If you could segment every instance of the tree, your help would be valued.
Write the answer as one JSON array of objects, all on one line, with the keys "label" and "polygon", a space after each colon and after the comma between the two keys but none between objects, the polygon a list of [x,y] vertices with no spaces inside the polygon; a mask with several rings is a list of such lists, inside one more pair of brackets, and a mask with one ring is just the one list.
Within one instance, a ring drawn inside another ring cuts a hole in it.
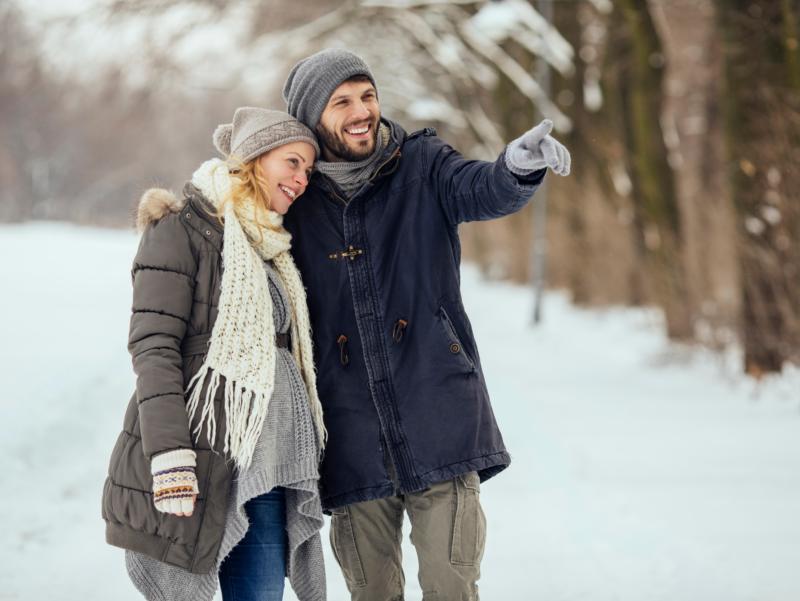
[{"label": "tree", "polygon": [[781,370],[785,360],[800,360],[800,209],[796,198],[800,183],[800,64],[798,58],[798,22],[799,4],[791,0],[757,3],[750,0],[720,0],[718,4],[725,51],[725,112],[727,147],[727,169],[739,227],[739,264],[741,273],[742,319],[741,327],[746,371],[754,375]]}]

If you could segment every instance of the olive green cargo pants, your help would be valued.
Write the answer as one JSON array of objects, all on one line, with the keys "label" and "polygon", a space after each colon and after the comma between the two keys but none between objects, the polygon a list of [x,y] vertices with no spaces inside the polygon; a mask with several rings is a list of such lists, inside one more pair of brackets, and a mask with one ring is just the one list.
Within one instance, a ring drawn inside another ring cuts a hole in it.
[{"label": "olive green cargo pants", "polygon": [[408,513],[412,528],[410,537],[418,556],[420,585],[423,592],[423,601],[478,601],[478,581],[485,540],[486,521],[479,500],[480,481],[476,472],[470,472],[450,480],[438,483],[423,491],[353,504],[333,510],[330,532],[331,545],[344,576],[353,601],[402,601],[405,579],[402,567],[401,542],[404,511]]}]

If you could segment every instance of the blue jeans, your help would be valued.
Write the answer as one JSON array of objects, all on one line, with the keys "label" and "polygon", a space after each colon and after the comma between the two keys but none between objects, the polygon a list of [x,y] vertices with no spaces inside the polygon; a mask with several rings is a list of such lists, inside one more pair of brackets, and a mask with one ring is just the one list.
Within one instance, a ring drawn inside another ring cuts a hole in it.
[{"label": "blue jeans", "polygon": [[224,561],[219,572],[220,587],[224,601],[280,601],[283,595],[286,566],[286,553],[287,543],[285,513],[285,498],[284,489],[276,488],[266,494],[253,498],[244,505],[250,524],[245,536],[234,548]]}]

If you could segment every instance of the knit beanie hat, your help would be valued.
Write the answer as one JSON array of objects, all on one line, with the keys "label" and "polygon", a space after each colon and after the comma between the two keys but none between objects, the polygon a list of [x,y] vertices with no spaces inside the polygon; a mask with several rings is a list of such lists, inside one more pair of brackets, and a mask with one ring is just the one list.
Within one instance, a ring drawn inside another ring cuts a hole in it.
[{"label": "knit beanie hat", "polygon": [[217,150],[227,157],[233,156],[245,163],[275,148],[291,142],[300,141],[307,142],[313,146],[318,156],[320,152],[316,138],[312,131],[286,112],[253,107],[241,107],[236,109],[232,123],[219,125],[213,133],[213,143]]},{"label": "knit beanie hat", "polygon": [[341,83],[355,75],[364,75],[377,87],[372,73],[364,60],[352,52],[341,49],[326,49],[299,61],[290,71],[283,89],[283,97],[287,104],[288,112],[311,128],[315,129],[332,94]]}]

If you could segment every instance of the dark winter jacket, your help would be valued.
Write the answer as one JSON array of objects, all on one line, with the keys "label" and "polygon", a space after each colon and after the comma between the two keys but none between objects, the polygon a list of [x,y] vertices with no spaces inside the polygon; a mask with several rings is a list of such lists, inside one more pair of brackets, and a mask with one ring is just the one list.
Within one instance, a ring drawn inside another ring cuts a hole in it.
[{"label": "dark winter jacket", "polygon": [[[222,269],[221,251],[223,230],[218,220],[207,212],[207,205],[195,187],[186,186],[187,198],[179,201],[162,191],[151,191],[143,197],[139,210],[139,224],[144,230],[133,267],[133,303],[128,344],[137,378],[136,390],[129,402],[122,431],[113,450],[102,500],[102,515],[106,523],[106,539],[110,544],[137,551],[197,573],[207,572],[214,568],[225,525],[228,492],[232,481],[232,466],[226,465],[222,451],[225,423],[222,385],[216,398],[218,416],[217,453],[212,453],[208,439],[203,435],[197,444],[191,432],[185,406],[184,389],[190,378],[201,366],[209,335],[217,315]],[[198,497],[192,517],[181,517],[157,511],[152,503],[150,461],[152,455],[179,448],[194,448],[197,454]]]},{"label": "dark winter jacket", "polygon": [[[462,473],[477,471],[483,481],[507,467],[511,461],[492,413],[478,351],[460,296],[460,248],[457,227],[460,222],[491,219],[515,212],[525,205],[544,176],[544,170],[519,179],[508,170],[502,155],[495,163],[467,160],[427,129],[410,135],[389,121],[392,137],[376,175],[347,201],[332,180],[317,172],[304,195],[291,209],[283,223],[293,235],[293,254],[307,289],[315,346],[319,392],[329,436],[322,467],[322,496],[325,509],[392,495],[396,484],[401,492],[413,492]],[[399,481],[392,483],[387,466],[391,462]]]}]

